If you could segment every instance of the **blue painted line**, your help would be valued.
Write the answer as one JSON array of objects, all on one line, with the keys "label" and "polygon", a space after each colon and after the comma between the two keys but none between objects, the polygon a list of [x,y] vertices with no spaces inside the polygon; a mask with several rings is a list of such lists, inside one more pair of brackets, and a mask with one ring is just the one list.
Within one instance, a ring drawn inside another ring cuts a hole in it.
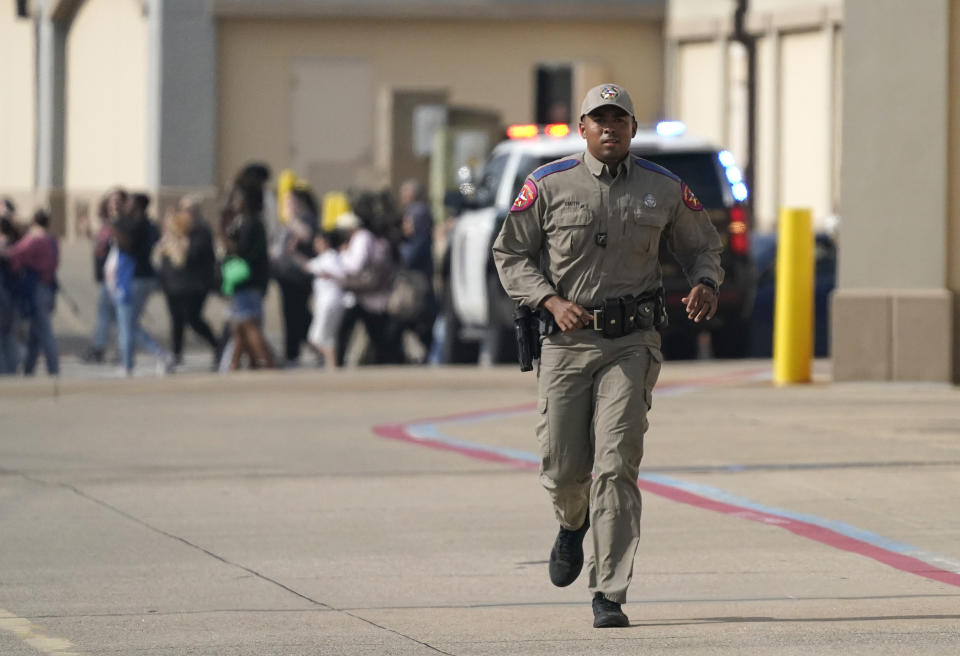
[{"label": "blue painted line", "polygon": [[[715,501],[824,528],[841,535],[873,545],[879,548],[923,561],[952,573],[960,573],[960,562],[942,555],[927,551],[913,545],[882,536],[839,521],[767,506],[712,486],[687,481],[657,474],[640,474],[639,479],[677,489]],[[406,426],[406,430],[414,438],[439,442],[457,448],[496,454],[513,460],[539,464],[540,458],[533,453],[505,447],[492,446],[460,439],[446,433],[440,428],[441,424],[462,424],[501,419],[531,412],[526,409],[454,418],[437,422],[414,423]],[[683,393],[694,387],[679,387],[664,391],[675,394]]]},{"label": "blue painted line", "polygon": [[767,506],[709,485],[695,483],[657,474],[640,474],[640,479],[661,484],[724,503],[739,506],[756,511],[819,526],[848,537],[868,543],[883,549],[925,561],[956,573],[960,573],[960,562],[951,559],[941,555],[926,551],[910,544],[894,540],[878,534],[870,532],[842,522],[821,517]]},{"label": "blue painted line", "polygon": [[[407,427],[408,432],[413,438],[437,441],[451,446],[470,450],[474,450],[497,454],[511,459],[536,463],[540,463],[540,458],[531,453],[510,448],[485,445],[459,439],[443,433],[434,422],[425,424],[412,424]],[[455,420],[449,423],[472,423],[474,418],[469,422],[462,422]],[[489,418],[497,418],[497,415],[490,415]]]}]

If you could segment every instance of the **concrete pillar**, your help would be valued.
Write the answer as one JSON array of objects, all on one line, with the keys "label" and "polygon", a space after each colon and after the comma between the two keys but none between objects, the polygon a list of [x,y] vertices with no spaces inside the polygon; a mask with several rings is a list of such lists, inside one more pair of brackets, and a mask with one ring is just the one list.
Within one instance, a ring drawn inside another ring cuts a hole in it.
[{"label": "concrete pillar", "polygon": [[905,3],[900,0],[845,0],[844,15],[841,205],[838,287],[832,302],[832,348],[835,380],[903,380],[948,381],[957,379],[954,346],[958,321],[953,298],[960,281],[960,273],[956,273],[958,249],[948,246],[959,225],[947,181],[960,170],[947,147],[957,128],[950,121],[960,100],[951,94],[957,70],[951,63],[951,35],[960,36],[955,15],[960,0],[925,0],[919,3]]},{"label": "concrete pillar", "polygon": [[64,186],[64,156],[65,116],[64,87],[66,76],[65,44],[68,24],[55,19],[51,2],[42,2],[39,6],[36,24],[36,98],[37,116],[36,173],[36,203],[49,207],[51,214],[53,232],[62,235],[67,232]]},{"label": "concrete pillar", "polygon": [[148,151],[147,175],[148,183],[157,198],[157,215],[161,214],[165,206],[186,192],[215,193],[216,121],[216,27],[209,3],[192,0],[149,0],[148,13],[150,44],[148,70]]},{"label": "concrete pillar", "polygon": [[949,31],[949,66],[948,83],[949,87],[948,128],[947,140],[948,146],[948,203],[946,248],[947,260],[947,287],[953,297],[952,313],[952,345],[953,349],[952,376],[954,384],[960,384],[960,186],[956,179],[960,172],[960,100],[957,96],[960,91],[960,0],[950,0],[948,25]]}]

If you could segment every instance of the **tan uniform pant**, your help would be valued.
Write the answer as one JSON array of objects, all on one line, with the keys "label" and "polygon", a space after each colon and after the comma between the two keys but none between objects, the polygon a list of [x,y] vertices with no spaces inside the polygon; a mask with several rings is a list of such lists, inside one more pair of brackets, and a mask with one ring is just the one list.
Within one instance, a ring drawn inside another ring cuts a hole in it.
[{"label": "tan uniform pant", "polygon": [[625,603],[640,535],[641,497],[637,482],[652,391],[661,369],[660,335],[654,330],[638,331],[617,339],[605,339],[598,333],[588,329],[543,338],[539,375],[538,410],[540,414],[537,433],[541,456],[540,481],[550,494],[558,520],[564,528],[574,530],[582,526],[589,505],[593,551],[589,564],[590,593],[601,592],[611,601]]}]

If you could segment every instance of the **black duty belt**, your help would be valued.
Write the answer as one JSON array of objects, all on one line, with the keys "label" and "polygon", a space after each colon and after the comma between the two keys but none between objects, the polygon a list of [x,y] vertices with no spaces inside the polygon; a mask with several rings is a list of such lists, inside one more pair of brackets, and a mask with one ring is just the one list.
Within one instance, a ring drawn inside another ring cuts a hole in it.
[{"label": "black duty belt", "polygon": [[[629,334],[637,330],[646,330],[666,325],[666,317],[663,288],[637,295],[628,295],[605,300],[601,306],[585,308],[592,314],[593,320],[590,328],[608,338],[618,338]],[[549,311],[541,310],[541,334],[549,335],[560,331]]]}]

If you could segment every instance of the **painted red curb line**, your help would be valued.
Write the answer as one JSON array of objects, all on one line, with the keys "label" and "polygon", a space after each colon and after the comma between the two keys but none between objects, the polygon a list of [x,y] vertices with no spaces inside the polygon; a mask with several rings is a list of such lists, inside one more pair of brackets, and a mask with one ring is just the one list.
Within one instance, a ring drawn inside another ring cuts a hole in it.
[{"label": "painted red curb line", "polygon": [[802,537],[819,542],[837,549],[865,556],[902,571],[955,586],[960,587],[960,574],[941,569],[921,560],[879,547],[814,524],[800,521],[787,517],[759,511],[718,501],[669,486],[641,479],[637,482],[640,488],[671,500],[704,509],[782,528]]},{"label": "painted red curb line", "polygon": [[[904,555],[814,524],[719,501],[674,487],[640,478],[637,483],[641,489],[676,502],[756,522],[779,527],[800,536],[840,550],[864,556],[902,571],[960,588],[960,574],[939,568],[919,559]],[[419,438],[409,434],[408,425],[459,421],[534,410],[535,404],[525,404],[508,408],[467,413],[375,426],[372,431],[381,437],[460,454],[478,460],[498,463],[525,470],[537,470],[539,464],[494,452],[482,447],[473,448],[462,444],[453,444],[429,437]],[[749,377],[758,373],[754,370],[710,379],[667,384],[660,389],[665,389],[707,384],[716,384]]]}]

